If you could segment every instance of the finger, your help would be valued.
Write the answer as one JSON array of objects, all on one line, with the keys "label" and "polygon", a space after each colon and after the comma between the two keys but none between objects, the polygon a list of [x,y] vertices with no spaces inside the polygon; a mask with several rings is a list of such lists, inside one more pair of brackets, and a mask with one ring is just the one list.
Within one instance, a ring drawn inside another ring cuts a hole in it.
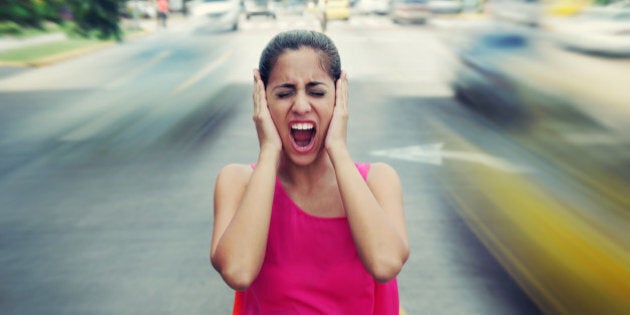
[{"label": "finger", "polygon": [[253,88],[254,88],[252,96],[253,96],[254,105],[254,109],[256,109],[258,97],[258,73],[257,69],[253,69]]},{"label": "finger", "polygon": [[336,105],[342,107],[343,109],[347,109],[348,94],[347,85],[347,76],[345,71],[341,71],[340,77],[337,81],[337,86]]},{"label": "finger", "polygon": [[264,85],[260,77],[260,73],[258,69],[254,69],[253,71],[254,77],[254,107],[256,114],[260,111],[265,100],[264,87]]}]

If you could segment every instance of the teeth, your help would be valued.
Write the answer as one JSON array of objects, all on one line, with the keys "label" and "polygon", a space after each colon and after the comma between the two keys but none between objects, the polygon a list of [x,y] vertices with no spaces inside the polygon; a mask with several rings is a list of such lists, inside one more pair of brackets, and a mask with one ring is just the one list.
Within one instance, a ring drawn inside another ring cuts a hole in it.
[{"label": "teeth", "polygon": [[314,128],[314,125],[310,123],[296,123],[291,126],[292,129],[299,130],[309,130]]}]

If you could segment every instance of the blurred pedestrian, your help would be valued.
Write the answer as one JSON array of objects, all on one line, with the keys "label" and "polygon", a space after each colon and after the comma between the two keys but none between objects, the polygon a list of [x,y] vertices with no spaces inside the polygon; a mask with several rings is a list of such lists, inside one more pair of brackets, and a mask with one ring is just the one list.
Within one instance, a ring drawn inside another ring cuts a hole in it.
[{"label": "blurred pedestrian", "polygon": [[158,18],[158,24],[164,27],[167,27],[167,21],[169,13],[169,5],[168,0],[157,0]]},{"label": "blurred pedestrian", "polygon": [[231,164],[224,167],[217,176],[214,199],[214,219],[210,256],[212,264],[231,288],[235,289],[234,314],[371,314],[386,315],[399,313],[399,301],[396,277],[410,253],[403,211],[402,187],[396,170],[384,163],[355,163],[351,158],[346,141],[348,114],[348,78],[342,70],[338,50],[328,36],[316,31],[297,30],[279,33],[268,44],[262,53],[258,69],[254,70],[253,117],[259,139],[259,154],[255,165]]},{"label": "blurred pedestrian", "polygon": [[327,28],[327,24],[328,20],[327,13],[327,0],[319,0],[318,4],[319,12],[320,27],[322,32],[326,34]]}]

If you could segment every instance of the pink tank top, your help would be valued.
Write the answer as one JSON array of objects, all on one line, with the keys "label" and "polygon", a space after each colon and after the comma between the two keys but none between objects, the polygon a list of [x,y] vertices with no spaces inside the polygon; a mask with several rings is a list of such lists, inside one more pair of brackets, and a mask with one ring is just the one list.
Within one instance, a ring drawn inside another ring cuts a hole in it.
[{"label": "pink tank top", "polygon": [[[399,314],[399,299],[396,279],[384,284],[377,283],[364,268],[358,255],[351,234],[347,217],[326,218],[314,216],[303,211],[290,198],[278,180],[276,180],[273,204],[266,253],[262,268],[257,278],[247,290],[241,292],[237,291],[235,296],[234,313],[250,315],[259,314],[320,314],[335,315],[360,314],[388,315]],[[356,163],[357,167],[364,179],[366,179],[370,164]]]}]

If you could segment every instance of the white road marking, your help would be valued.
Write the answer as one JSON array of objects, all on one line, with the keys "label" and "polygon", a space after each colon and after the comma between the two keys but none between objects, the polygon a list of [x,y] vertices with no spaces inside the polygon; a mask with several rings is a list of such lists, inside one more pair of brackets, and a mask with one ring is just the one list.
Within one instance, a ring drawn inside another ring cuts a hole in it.
[{"label": "white road marking", "polygon": [[224,53],[218,58],[213,60],[211,63],[184,82],[177,87],[170,95],[176,95],[180,93],[196,83],[197,82],[202,79],[219,66],[224,63],[227,59],[232,53],[233,49],[230,49]]},{"label": "white road marking", "polygon": [[464,161],[481,164],[490,167],[503,171],[513,173],[518,173],[529,172],[528,168],[513,165],[505,160],[482,153],[478,152],[468,152],[443,150],[443,143],[434,143],[432,144],[427,144],[410,146],[406,147],[372,151],[372,155],[389,157],[390,158],[435,165],[442,165],[444,159],[448,159]]},{"label": "white road marking", "polygon": [[146,63],[139,66],[126,73],[126,75],[114,81],[107,86],[109,89],[113,89],[119,87],[123,85],[142,72],[159,62],[170,55],[172,53],[169,51],[164,51],[154,57]]}]

